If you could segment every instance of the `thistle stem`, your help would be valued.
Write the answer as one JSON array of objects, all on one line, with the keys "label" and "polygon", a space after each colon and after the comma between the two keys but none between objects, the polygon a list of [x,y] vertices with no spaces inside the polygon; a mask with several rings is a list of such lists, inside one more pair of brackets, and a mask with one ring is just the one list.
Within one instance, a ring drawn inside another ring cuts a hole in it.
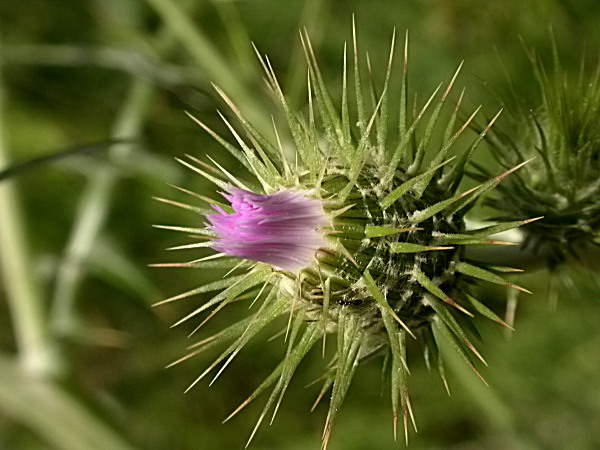
[{"label": "thistle stem", "polygon": [[15,363],[0,354],[0,403],[3,414],[27,426],[34,431],[46,441],[49,447],[67,450],[100,450],[109,449],[132,450],[131,445],[127,442],[109,425],[98,419],[94,412],[89,410],[85,404],[52,382],[40,382],[29,377],[23,377],[23,373]]},{"label": "thistle stem", "polygon": [[[110,165],[98,166],[93,174],[80,200],[76,219],[61,263],[58,269],[51,320],[53,329],[60,335],[68,335],[75,331],[76,325],[73,311],[77,289],[84,274],[84,267],[104,224],[118,179],[119,174],[116,168]],[[143,122],[144,114],[151,99],[152,87],[147,81],[135,79],[113,128],[111,138],[132,140],[139,136]],[[118,144],[111,147],[110,156],[112,161],[126,160],[131,150],[131,144]]]},{"label": "thistle stem", "polygon": [[[16,338],[19,357],[22,367],[28,372],[36,376],[43,377],[55,371],[52,345],[46,328],[43,301],[36,278],[33,274],[32,263],[25,233],[26,227],[14,181],[4,181],[0,186],[0,276],[8,303]],[[3,118],[4,94],[2,82],[2,64],[0,64],[0,167],[6,166],[9,161],[6,139],[3,128]]]},{"label": "thistle stem", "polygon": [[[51,314],[52,329],[59,335],[69,335],[75,332],[78,326],[74,312],[74,307],[77,290],[84,275],[85,264],[101,231],[106,219],[119,176],[118,170],[112,165],[98,166],[93,174],[80,200],[77,214],[71,234],[68,241],[62,261],[58,269]],[[121,109],[113,126],[111,138],[117,140],[135,140],[141,133],[145,114],[152,98],[153,86],[148,80],[136,79],[132,84]],[[131,144],[117,144],[112,146],[109,152],[109,159],[116,164],[127,159],[131,152]],[[158,50],[164,53],[172,47],[175,41],[173,32],[166,27],[159,35],[157,41]]]},{"label": "thistle stem", "polygon": [[171,0],[146,0],[176,36],[206,75],[207,81],[217,83],[221,89],[231,97],[237,99],[236,104],[244,114],[248,116],[249,122],[254,124],[262,133],[272,133],[272,122],[265,119],[264,109],[251,93],[251,89],[246,88],[239,78],[240,69],[231,66],[226,60],[222,58],[219,52],[193,21],[191,17],[177,1]]}]

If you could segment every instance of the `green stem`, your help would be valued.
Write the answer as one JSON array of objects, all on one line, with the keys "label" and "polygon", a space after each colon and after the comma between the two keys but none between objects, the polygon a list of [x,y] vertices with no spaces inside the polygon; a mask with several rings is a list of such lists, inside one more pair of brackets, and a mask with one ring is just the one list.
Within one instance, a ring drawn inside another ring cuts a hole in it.
[{"label": "green stem", "polygon": [[143,52],[135,51],[128,48],[115,48],[100,46],[42,44],[15,44],[3,46],[3,60],[6,65],[23,65],[63,67],[79,67],[87,66],[123,72],[136,77],[152,80],[158,84],[169,86],[186,83],[190,83],[197,78],[197,71],[193,68],[187,68],[165,61]]},{"label": "green stem", "polygon": [[26,425],[52,445],[52,448],[70,450],[103,450],[107,449],[124,450],[132,449],[131,445],[125,441],[113,430],[92,413],[85,406],[53,383],[42,380],[36,380],[24,375],[20,368],[4,356],[0,354],[0,408],[2,412],[12,419]]},{"label": "green stem", "polygon": [[[285,81],[284,91],[289,99],[292,105],[303,105],[306,101],[306,71],[305,67],[306,63],[302,46],[298,38],[297,43],[291,51],[289,62],[289,66],[287,70],[288,75]],[[323,0],[307,0],[304,5],[298,25],[299,30],[305,29],[310,37],[313,48],[319,48],[324,35],[327,28],[325,24],[328,18],[328,13],[325,9]]]},{"label": "green stem", "polygon": [[[28,373],[42,377],[54,372],[56,363],[47,331],[43,301],[32,266],[31,258],[26,239],[26,227],[24,222],[16,188],[13,181],[4,181],[0,186],[0,275],[8,302],[21,363]],[[3,97],[2,74],[0,70],[0,167],[7,166],[9,159],[3,125]]]},{"label": "green stem", "polygon": [[222,58],[219,53],[194,22],[182,6],[173,0],[146,0],[185,47],[196,63],[206,75],[208,81],[216,84],[231,98],[236,98],[236,104],[251,123],[264,133],[270,132],[272,125],[268,114],[264,114],[264,107],[252,95],[250,89],[246,88],[239,78],[239,71],[229,65],[227,61]]},{"label": "green stem", "polygon": [[243,90],[241,84],[228,66],[226,62],[190,18],[190,14],[188,13],[175,2],[171,0],[146,0],[150,5],[159,15],[167,26],[173,31],[194,59],[199,62],[210,78],[217,80],[225,87],[234,88],[236,92]]},{"label": "green stem", "polygon": [[[84,267],[105,222],[119,175],[118,170],[111,165],[103,165],[98,167],[92,175],[79,203],[75,224],[66,247],[65,253],[58,270],[51,318],[53,329],[60,335],[68,335],[76,331],[77,325],[74,312],[74,306],[77,290],[84,274]],[[145,112],[149,104],[153,90],[148,82],[135,79],[114,126],[111,138],[133,140],[140,135]],[[117,144],[110,148],[110,161],[117,162],[127,158],[131,150],[131,144]]]},{"label": "green stem", "polygon": [[[78,325],[74,309],[77,290],[84,275],[86,264],[104,224],[119,177],[119,171],[111,165],[99,166],[93,174],[80,200],[74,226],[65,249],[65,253],[58,270],[51,317],[52,329],[60,335],[71,335],[77,331]],[[152,98],[153,86],[148,80],[135,79],[113,126],[111,138],[119,140],[135,140],[141,133],[144,121],[144,116]],[[156,45],[159,54],[167,53],[175,42],[175,31],[166,26],[157,36]],[[118,166],[119,162],[127,159],[131,151],[131,144],[118,144],[111,147],[109,154],[110,160]],[[185,5],[194,3],[188,0]]]}]

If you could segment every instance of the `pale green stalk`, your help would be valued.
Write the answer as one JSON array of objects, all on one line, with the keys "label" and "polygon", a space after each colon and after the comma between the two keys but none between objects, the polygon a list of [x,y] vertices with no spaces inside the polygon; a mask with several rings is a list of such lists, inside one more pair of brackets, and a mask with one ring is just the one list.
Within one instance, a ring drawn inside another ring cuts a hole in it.
[{"label": "pale green stalk", "polygon": [[[0,266],[3,284],[12,318],[18,349],[19,366],[0,355],[0,405],[3,414],[31,428],[55,448],[79,450],[112,449],[125,450],[133,448],[83,405],[57,386],[47,376],[59,372],[59,360],[42,302],[42,298],[34,273],[24,233],[25,229],[13,181],[4,181],[0,186]],[[93,176],[80,204],[79,213],[63,264],[59,269],[53,323],[59,332],[72,331],[68,328],[74,324],[73,307],[76,290],[83,273],[81,263],[86,261],[103,223],[118,173],[110,166],[100,166]],[[139,133],[142,118],[152,90],[148,82],[136,80],[114,127],[113,138],[131,138]],[[0,168],[8,164],[2,125],[2,87],[0,82]],[[111,158],[116,161],[127,158],[130,149],[124,144],[111,148]]]},{"label": "pale green stalk", "polygon": [[226,62],[203,34],[199,28],[194,24],[188,11],[181,7],[178,3],[171,0],[146,0],[149,4],[159,15],[167,26],[177,37],[187,49],[190,54],[201,66],[206,72],[210,81],[217,81],[223,86],[227,86],[235,89],[235,94],[244,90]]},{"label": "pale green stalk", "polygon": [[[76,293],[85,272],[85,267],[106,219],[119,177],[118,169],[110,165],[101,165],[94,172],[80,200],[74,226],[68,241],[63,259],[58,271],[53,301],[52,319],[52,329],[60,335],[68,335],[76,331],[78,325],[74,311]],[[138,139],[143,126],[145,113],[151,102],[153,87],[149,81],[135,78],[112,128],[111,138],[118,140],[133,140]],[[175,43],[173,30],[166,26],[157,38],[157,49],[160,54],[167,53]],[[128,158],[132,148],[130,144],[118,144],[111,147],[109,154],[110,161],[117,165]]]},{"label": "pale green stalk", "polygon": [[[45,314],[42,296],[35,276],[25,233],[26,229],[14,181],[5,181],[0,184],[0,276],[9,306],[20,362],[27,372],[42,377],[55,371],[55,360],[45,321]],[[6,139],[3,128],[3,118],[4,94],[1,73],[2,64],[0,64],[0,167],[8,166],[9,160]]]},{"label": "pale green stalk", "polygon": [[[285,81],[286,91],[288,97],[293,104],[301,104],[306,100],[303,98],[306,81],[305,61],[302,47],[297,39],[296,44],[292,50],[289,62],[288,75]],[[324,10],[323,0],[307,0],[303,8],[301,17],[299,21],[299,29],[305,27],[315,47],[318,47],[323,37],[326,27],[324,23],[327,14]]]},{"label": "pale green stalk", "polygon": [[234,59],[239,67],[245,79],[253,75],[253,68],[256,64],[256,56],[250,43],[251,39],[241,17],[235,2],[224,1],[216,1],[214,6],[220,17],[222,23],[226,24],[226,33],[229,39]]},{"label": "pale green stalk", "polygon": [[0,356],[0,404],[2,408],[2,413],[22,424],[26,425],[47,441],[53,448],[67,450],[128,450],[133,448],[113,430],[92,413],[81,403],[51,382],[24,377],[19,367],[3,356]]},{"label": "pale green stalk", "polygon": [[4,46],[3,59],[7,65],[20,65],[78,67],[89,66],[128,73],[134,76],[152,80],[158,83],[169,85],[188,82],[197,78],[197,71],[193,68],[182,67],[166,61],[162,61],[152,55],[144,54],[132,49],[116,48],[105,46],[99,46],[44,44],[14,44]]},{"label": "pale green stalk", "polygon": [[239,71],[228,63],[192,20],[193,16],[182,7],[180,3],[172,0],[145,0],[154,9],[168,27],[185,47],[198,66],[206,75],[207,81],[216,84],[231,98],[236,98],[236,104],[251,123],[263,133],[270,133],[272,129],[272,122],[268,119],[269,115],[264,113],[261,103],[256,100],[240,80]]},{"label": "pale green stalk", "polygon": [[[91,176],[88,184],[81,197],[75,221],[65,252],[57,273],[56,286],[54,293],[52,316],[52,328],[60,335],[68,335],[74,332],[77,327],[74,311],[76,292],[84,274],[85,265],[104,224],[119,176],[118,170],[110,165],[100,165]],[[135,80],[113,127],[111,138],[134,140],[139,136],[143,123],[145,113],[150,102],[153,89],[149,82],[142,80]],[[117,144],[110,148],[110,159],[115,162],[126,160],[131,150],[131,144]]]}]

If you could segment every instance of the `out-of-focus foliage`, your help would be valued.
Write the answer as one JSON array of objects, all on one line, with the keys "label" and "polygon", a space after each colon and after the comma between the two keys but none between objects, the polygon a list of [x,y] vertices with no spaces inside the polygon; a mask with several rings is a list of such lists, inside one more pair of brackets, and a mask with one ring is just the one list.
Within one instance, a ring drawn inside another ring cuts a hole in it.
[{"label": "out-of-focus foliage", "polygon": [[[577,72],[585,43],[593,55],[600,40],[600,9],[593,0],[492,2],[427,0],[362,2],[333,0],[208,2],[164,0],[91,0],[81,1],[7,0],[0,2],[0,120],[7,165],[45,154],[113,139],[126,139],[118,146],[104,146],[27,170],[0,183],[0,190],[12,182],[24,213],[22,230],[32,258],[27,278],[39,293],[47,341],[56,356],[53,372],[25,376],[18,362],[22,348],[11,296],[11,273],[3,272],[0,288],[0,448],[78,448],[61,419],[80,418],[73,426],[121,446],[154,449],[241,448],[262,406],[259,401],[224,426],[220,423],[276,366],[286,346],[278,339],[265,346],[251,346],[212,388],[202,383],[184,395],[186,387],[204,368],[201,357],[165,370],[164,366],[181,355],[194,325],[169,330],[169,326],[195,306],[185,301],[155,309],[150,304],[219,275],[208,271],[151,269],[146,265],[170,258],[164,249],[181,243],[175,235],[151,228],[152,223],[189,223],[188,215],[152,200],[152,196],[174,198],[173,183],[201,192],[206,182],[175,164],[173,156],[209,154],[230,169],[236,166],[216,143],[183,114],[187,110],[223,134],[227,133],[214,110],[222,107],[210,83],[221,85],[249,117],[268,117],[273,111],[250,41],[269,57],[293,103],[302,107],[306,72],[297,31],[306,26],[328,79],[341,77],[341,42],[351,40],[351,17],[355,14],[360,45],[369,49],[372,66],[384,68],[392,30],[409,31],[413,91],[427,95],[465,59],[465,68],[457,83],[468,86],[467,105],[483,104],[486,114],[493,115],[500,103],[494,92],[504,90],[507,74],[520,93],[536,89],[534,74],[519,38],[545,56],[552,52],[548,26],[552,25],[564,70]],[[519,303],[514,331],[508,340],[494,327],[481,322],[489,367],[484,373],[492,388],[486,388],[458,362],[449,364],[448,375],[452,396],[448,398],[440,381],[420,364],[413,364],[409,380],[419,431],[410,444],[412,448],[599,448],[600,388],[599,334],[593,318],[600,316],[599,287],[583,266],[568,263],[558,278],[539,271],[518,281],[536,293]],[[360,370],[338,421],[330,449],[390,448],[393,444],[389,399],[382,392],[379,363]],[[315,351],[301,366],[273,425],[257,434],[253,448],[318,448],[326,407],[308,413],[319,388],[302,388],[320,374],[321,355]],[[497,312],[503,314],[505,290],[484,292],[497,302]],[[206,330],[219,330],[232,319],[216,315]],[[478,156],[485,165],[490,154],[481,147]],[[225,314],[244,316],[243,305]],[[79,274],[68,282],[72,269]],[[206,354],[207,365],[216,354]]]}]

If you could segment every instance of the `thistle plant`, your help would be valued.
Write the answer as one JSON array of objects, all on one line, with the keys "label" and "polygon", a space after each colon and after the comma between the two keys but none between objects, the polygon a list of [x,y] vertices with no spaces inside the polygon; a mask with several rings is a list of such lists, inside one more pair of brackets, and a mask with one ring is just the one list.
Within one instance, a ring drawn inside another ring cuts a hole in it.
[{"label": "thistle plant", "polygon": [[313,347],[335,346],[335,354],[322,374],[323,386],[316,403],[331,390],[322,443],[326,448],[333,424],[359,364],[379,356],[390,382],[394,437],[399,415],[407,440],[409,420],[417,429],[408,393],[409,370],[407,356],[409,341],[421,343],[427,364],[436,368],[448,388],[437,339],[444,338],[485,383],[476,366],[486,362],[472,341],[476,333],[472,319],[477,314],[509,326],[472,293],[473,282],[486,281],[525,291],[500,276],[518,269],[488,265],[464,258],[465,246],[505,245],[491,236],[530,222],[525,218],[468,230],[464,217],[476,202],[527,161],[523,161],[465,191],[460,186],[473,154],[494,122],[495,118],[465,146],[458,144],[480,109],[475,110],[465,121],[459,120],[464,90],[443,121],[442,116],[460,70],[460,66],[447,84],[440,84],[421,106],[409,99],[407,39],[404,48],[399,99],[392,101],[389,94],[393,80],[394,38],[380,93],[371,76],[364,77],[354,36],[351,69],[344,49],[341,102],[336,104],[326,85],[307,34],[301,38],[308,66],[307,108],[304,114],[291,109],[268,58],[261,58],[269,88],[286,120],[289,139],[278,129],[272,142],[246,119],[222,90],[217,89],[237,120],[237,125],[222,117],[235,141],[234,145],[197,120],[248,172],[237,177],[213,160],[210,165],[190,155],[183,164],[215,184],[224,200],[182,190],[194,200],[189,204],[162,200],[196,213],[192,227],[160,226],[192,235],[195,240],[176,249],[212,248],[217,253],[187,262],[159,264],[163,267],[220,268],[229,270],[225,277],[160,302],[165,303],[212,291],[219,292],[174,325],[208,314],[196,329],[232,302],[244,299],[254,306],[249,316],[214,335],[196,342],[178,363],[217,345],[226,348],[189,388],[215,370],[214,381],[246,345],[269,324],[280,317],[287,349],[280,364],[226,420],[271,387],[271,393],[250,439],[271,408],[275,415],[298,365]]},{"label": "thistle plant", "polygon": [[[510,120],[511,133],[504,132],[496,126],[489,139],[496,160],[504,167],[510,167],[532,158],[536,159],[499,187],[499,195],[487,200],[506,220],[543,216],[543,218],[525,229],[524,248],[531,248],[534,253],[541,254],[549,268],[553,269],[570,256],[580,257],[582,252],[600,244],[600,139],[600,65],[590,72],[583,59],[577,80],[570,80],[561,67],[555,46],[553,65],[550,71],[535,52],[531,51],[529,55],[532,67],[539,89],[539,106],[532,108],[517,96],[511,109]],[[490,172],[478,166],[480,179],[487,177]]]}]

